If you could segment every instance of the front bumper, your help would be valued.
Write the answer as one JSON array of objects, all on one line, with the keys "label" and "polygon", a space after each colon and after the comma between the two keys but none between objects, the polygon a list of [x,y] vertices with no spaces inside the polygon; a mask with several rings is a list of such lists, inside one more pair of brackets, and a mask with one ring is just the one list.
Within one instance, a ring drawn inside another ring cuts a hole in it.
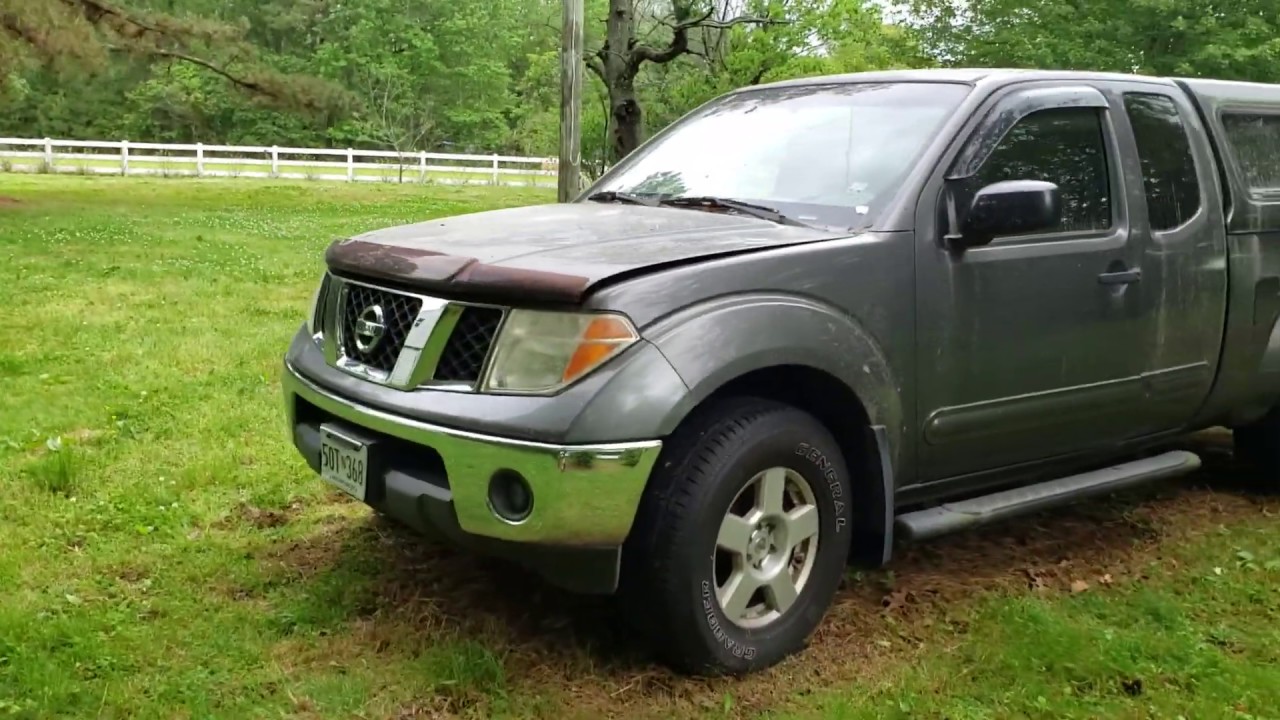
[{"label": "front bumper", "polygon": [[[327,391],[302,376],[286,361],[281,381],[293,442],[313,469],[319,469],[319,424],[332,423],[371,441],[369,487],[365,502],[416,528],[439,530],[460,540],[460,535],[517,543],[570,548],[618,549],[629,533],[647,480],[661,449],[660,440],[580,446],[547,444],[496,437],[433,425],[354,403]],[[499,470],[516,472],[524,477],[533,496],[532,510],[520,522],[509,522],[494,512],[489,501],[489,481]]]}]

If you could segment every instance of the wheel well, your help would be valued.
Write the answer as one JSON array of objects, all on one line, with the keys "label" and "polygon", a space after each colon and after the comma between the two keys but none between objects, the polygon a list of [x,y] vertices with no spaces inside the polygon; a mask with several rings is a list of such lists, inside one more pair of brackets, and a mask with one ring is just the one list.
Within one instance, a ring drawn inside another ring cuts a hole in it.
[{"label": "wheel well", "polygon": [[700,405],[735,396],[759,397],[785,403],[810,413],[826,426],[835,438],[850,468],[855,494],[855,532],[851,560],[861,565],[876,566],[882,563],[886,528],[884,504],[893,500],[886,496],[881,460],[869,416],[861,400],[847,385],[824,371],[798,365],[782,365],[756,370],[734,379],[714,391]]}]

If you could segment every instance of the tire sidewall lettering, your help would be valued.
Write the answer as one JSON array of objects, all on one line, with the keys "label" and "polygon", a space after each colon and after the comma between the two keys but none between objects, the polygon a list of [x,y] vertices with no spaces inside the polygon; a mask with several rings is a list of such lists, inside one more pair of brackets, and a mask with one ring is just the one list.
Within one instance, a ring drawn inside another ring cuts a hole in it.
[{"label": "tire sidewall lettering", "polygon": [[715,640],[736,658],[750,661],[754,659],[757,653],[756,648],[736,641],[725,631],[723,622],[719,613],[719,604],[709,581],[703,580],[701,584],[702,608],[706,622]]},{"label": "tire sidewall lettering", "polygon": [[802,442],[796,446],[795,454],[802,457],[816,467],[826,484],[835,509],[835,532],[841,534],[848,522],[845,516],[844,485],[835,466],[820,449],[808,443]]}]

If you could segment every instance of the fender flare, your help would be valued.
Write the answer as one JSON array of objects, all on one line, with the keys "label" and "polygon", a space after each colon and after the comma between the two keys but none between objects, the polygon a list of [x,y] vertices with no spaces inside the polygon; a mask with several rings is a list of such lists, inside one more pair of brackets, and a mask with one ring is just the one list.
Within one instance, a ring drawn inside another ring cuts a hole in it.
[{"label": "fender flare", "polygon": [[644,332],[646,339],[657,347],[690,390],[684,399],[664,419],[664,432],[670,432],[694,407],[732,380],[757,370],[790,365],[816,369],[840,381],[860,399],[871,426],[884,426],[896,467],[905,429],[900,383],[878,341],[857,321],[833,307],[807,298],[780,294],[723,297],[683,310],[654,324]]},{"label": "fender flare", "polygon": [[906,432],[901,387],[891,364],[877,340],[853,318],[835,308],[804,297],[780,294],[726,296],[688,308],[646,328],[645,338],[657,347],[690,390],[662,421],[664,435],[670,433],[696,407],[728,383],[754,371],[783,366],[797,366],[819,371],[842,383],[860,401],[869,433],[863,447],[879,456],[872,469],[878,477],[869,478],[867,486],[875,502],[864,517],[868,523],[865,550],[859,560],[876,567],[887,563],[891,555],[895,485],[894,468],[900,466]]}]

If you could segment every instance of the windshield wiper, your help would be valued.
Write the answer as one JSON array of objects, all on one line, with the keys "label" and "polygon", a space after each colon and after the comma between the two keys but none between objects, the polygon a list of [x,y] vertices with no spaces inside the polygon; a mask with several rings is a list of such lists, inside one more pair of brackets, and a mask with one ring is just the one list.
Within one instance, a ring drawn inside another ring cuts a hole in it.
[{"label": "windshield wiper", "polygon": [[677,196],[660,200],[661,204],[678,207],[688,207],[725,208],[763,219],[782,224],[807,227],[807,225],[787,216],[772,208],[729,198],[713,196]]},{"label": "windshield wiper", "polygon": [[611,191],[601,191],[588,196],[586,200],[597,202],[623,202],[653,207],[658,207],[657,200],[625,192]]}]

